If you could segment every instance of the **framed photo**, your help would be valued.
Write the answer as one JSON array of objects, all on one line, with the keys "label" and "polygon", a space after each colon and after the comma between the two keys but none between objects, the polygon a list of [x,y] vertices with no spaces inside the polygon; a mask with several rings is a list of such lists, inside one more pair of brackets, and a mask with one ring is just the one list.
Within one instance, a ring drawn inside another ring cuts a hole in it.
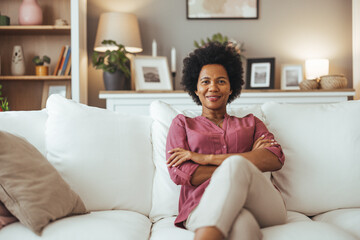
[{"label": "framed photo", "polygon": [[300,89],[299,84],[303,79],[303,74],[302,65],[296,65],[284,64],[286,65],[282,65],[281,76],[281,89],[285,90],[290,89],[295,90]]},{"label": "framed photo", "polygon": [[247,62],[246,85],[246,89],[273,89],[274,87],[275,64],[275,58],[257,58],[255,59],[248,59]]},{"label": "framed photo", "polygon": [[187,19],[258,19],[259,11],[259,0],[239,0],[235,1],[231,0],[186,0],[187,12]]},{"label": "framed photo", "polygon": [[53,94],[58,94],[62,96],[70,99],[71,97],[71,81],[66,80],[62,80],[60,81],[45,81],[44,83],[42,97],[42,101],[41,108],[45,108],[46,106],[46,102],[49,96]]},{"label": "framed photo", "polygon": [[136,56],[132,58],[132,80],[135,84],[135,88],[137,91],[146,90],[173,90],[172,82],[167,60],[166,56],[164,57],[140,56]]}]

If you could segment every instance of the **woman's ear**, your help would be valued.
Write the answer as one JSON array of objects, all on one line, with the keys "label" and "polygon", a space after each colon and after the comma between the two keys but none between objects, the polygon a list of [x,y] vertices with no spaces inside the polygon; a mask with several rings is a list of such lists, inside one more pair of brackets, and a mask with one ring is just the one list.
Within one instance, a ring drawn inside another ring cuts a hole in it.
[{"label": "woman's ear", "polygon": [[199,96],[197,90],[195,90],[194,93],[198,96]]}]

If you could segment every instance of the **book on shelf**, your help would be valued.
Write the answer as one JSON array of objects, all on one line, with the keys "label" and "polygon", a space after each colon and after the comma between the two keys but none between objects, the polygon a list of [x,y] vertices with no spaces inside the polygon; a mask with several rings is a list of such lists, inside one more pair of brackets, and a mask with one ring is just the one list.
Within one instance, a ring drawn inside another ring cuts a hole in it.
[{"label": "book on shelf", "polygon": [[66,69],[69,61],[69,59],[71,55],[71,47],[69,46],[68,48],[64,62],[64,63],[61,70],[59,75],[64,76],[65,74]]},{"label": "book on shelf", "polygon": [[56,76],[60,66],[63,55],[65,50],[65,46],[62,46],[60,53],[60,55],[57,62],[56,66],[54,70],[53,75]]},{"label": "book on shelf", "polygon": [[71,67],[71,55],[70,55],[67,66],[65,72],[66,73],[63,75],[68,76],[70,75]]}]

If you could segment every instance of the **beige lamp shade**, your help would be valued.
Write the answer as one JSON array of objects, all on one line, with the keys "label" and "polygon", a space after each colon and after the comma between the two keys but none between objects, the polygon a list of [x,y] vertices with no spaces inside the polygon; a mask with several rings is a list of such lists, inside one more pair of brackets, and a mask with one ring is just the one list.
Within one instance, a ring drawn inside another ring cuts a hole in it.
[{"label": "beige lamp shade", "polygon": [[107,50],[115,50],[118,48],[116,46],[106,45],[100,43],[104,40],[113,40],[119,44],[124,45],[126,50],[131,53],[137,53],[143,51],[142,47],[139,28],[138,22],[136,16],[133,14],[128,13],[112,12],[108,12],[100,15],[99,23],[98,25],[95,43],[94,48],[95,51],[104,52]]},{"label": "beige lamp shade", "polygon": [[328,75],[329,73],[329,60],[327,59],[309,59],[305,61],[305,67],[306,79],[316,79],[320,77],[321,76]]}]

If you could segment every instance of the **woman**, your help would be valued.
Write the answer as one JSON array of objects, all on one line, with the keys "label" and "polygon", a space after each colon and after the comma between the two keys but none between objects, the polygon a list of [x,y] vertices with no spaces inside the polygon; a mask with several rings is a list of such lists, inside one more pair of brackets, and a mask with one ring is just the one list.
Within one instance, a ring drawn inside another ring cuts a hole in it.
[{"label": "woman", "polygon": [[195,232],[195,239],[262,239],[261,228],[285,223],[286,210],[280,194],[262,172],[280,170],[284,162],[284,156],[280,146],[262,122],[252,114],[239,118],[227,114],[226,105],[239,96],[243,82],[240,56],[232,46],[214,42],[196,50],[184,59],[184,65],[182,83],[197,104],[202,106],[202,115],[191,119],[180,114],[174,119],[169,130],[166,147],[168,170],[173,181],[178,185],[182,185],[179,203],[179,214],[175,221],[175,226],[184,227]]}]

